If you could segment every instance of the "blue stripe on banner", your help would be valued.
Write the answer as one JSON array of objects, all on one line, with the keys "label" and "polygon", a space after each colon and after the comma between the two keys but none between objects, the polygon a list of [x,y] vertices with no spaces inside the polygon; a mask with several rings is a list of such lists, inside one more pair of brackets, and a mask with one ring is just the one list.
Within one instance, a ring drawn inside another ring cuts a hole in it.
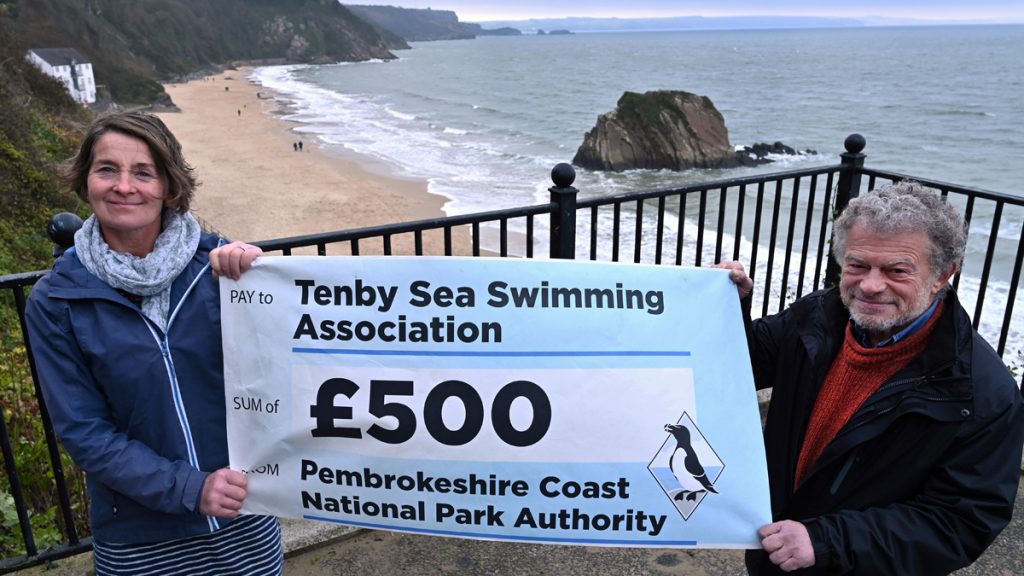
[{"label": "blue stripe on banner", "polygon": [[[447,536],[475,538],[492,538],[500,540],[513,541],[558,543],[616,545],[648,546],[655,544],[660,547],[667,546],[697,546],[698,542],[694,540],[660,540],[656,541],[648,540],[599,539],[573,538],[551,538],[527,536],[501,535],[491,535],[474,532],[449,531],[407,527],[401,527],[402,532]],[[340,521],[336,519],[311,515],[303,515],[304,519],[342,524],[374,529],[396,530],[395,526],[353,521]]]},{"label": "blue stripe on banner", "polygon": [[296,354],[358,355],[375,356],[437,356],[460,357],[688,357],[692,354],[688,351],[505,351],[425,351],[397,350],[391,351],[381,350],[335,349],[293,347],[292,352]]}]

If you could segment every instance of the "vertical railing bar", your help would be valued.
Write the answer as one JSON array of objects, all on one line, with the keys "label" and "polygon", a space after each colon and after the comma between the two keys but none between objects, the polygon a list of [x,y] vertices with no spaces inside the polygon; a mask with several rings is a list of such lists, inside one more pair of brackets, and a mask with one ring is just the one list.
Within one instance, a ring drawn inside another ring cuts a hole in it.
[{"label": "vertical railing bar", "polygon": [[392,255],[391,234],[385,234],[383,238],[383,249],[384,255],[388,256]]},{"label": "vertical railing bar", "polygon": [[[866,144],[865,138],[858,134],[850,134],[844,141],[845,152],[840,155],[841,164],[837,172],[838,179],[835,188],[834,208],[830,211],[833,215],[842,212],[853,198],[859,197],[862,189],[864,161],[866,157],[862,152]],[[823,284],[827,286],[833,286],[838,284],[841,273],[840,267],[834,258],[825,258],[825,275]]]},{"label": "vertical railing bar", "polygon": [[779,307],[779,312],[784,310],[787,299],[789,276],[793,251],[795,226],[796,224],[801,178],[797,177],[794,179],[791,196],[791,207],[787,225],[787,235],[782,274]]},{"label": "vertical railing bar", "polygon": [[868,179],[868,183],[867,190],[870,191],[875,189],[876,177],[875,175],[869,175]]},{"label": "vertical railing bar", "polygon": [[806,272],[807,261],[809,249],[811,242],[811,229],[813,220],[814,206],[814,201],[816,196],[817,180],[817,175],[811,177],[807,205],[807,211],[802,239],[802,246],[797,288],[796,298],[800,298],[803,294],[804,277]]},{"label": "vertical railing bar", "polygon": [[592,206],[590,210],[591,233],[590,234],[590,260],[594,262],[597,258],[598,219],[598,206]]},{"label": "vertical railing bar", "polygon": [[828,226],[832,216],[831,196],[833,181],[833,173],[829,172],[826,180],[825,193],[822,204],[822,211],[819,234],[813,289],[816,290],[820,289],[822,264],[827,264],[831,252],[825,249],[825,244],[828,230]]},{"label": "vertical railing bar", "polygon": [[[782,184],[781,180],[775,180],[776,186],[773,208],[768,251],[768,258],[766,266],[766,276],[764,282],[767,288],[771,286],[772,270],[776,250],[775,246],[777,238],[781,196],[781,190]],[[770,297],[770,291],[765,295],[765,299],[762,304],[762,315],[767,317]]]},{"label": "vertical railing bar", "polygon": [[443,229],[444,245],[444,255],[449,256],[453,255],[452,229],[452,225],[445,225]]},{"label": "vertical railing bar", "polygon": [[[317,255],[320,256],[325,256],[327,255],[326,244],[324,243],[318,243],[317,246]],[[357,241],[352,241],[355,242]]]},{"label": "vertical railing bar", "polygon": [[[423,232],[421,229],[414,232],[414,248],[416,256],[423,255]],[[473,237],[474,245],[478,250],[479,244],[479,235],[478,237],[479,229],[478,224],[475,223],[474,233]]]},{"label": "vertical railing bar", "polygon": [[24,290],[19,288],[13,290],[16,310],[20,324],[26,357],[38,405],[50,460],[62,515],[65,521],[66,533],[71,544],[77,544],[79,540],[65,474],[59,451],[57,438],[43,395],[40,381],[25,320],[25,311],[26,303]]},{"label": "vertical railing bar", "polygon": [[659,196],[658,199],[657,224],[656,235],[656,243],[655,264],[659,266],[662,262],[663,251],[664,231],[666,204],[666,196]]},{"label": "vertical railing bar", "polygon": [[982,271],[975,308],[973,323],[975,330],[979,328],[981,319],[984,300],[996,245],[998,238],[998,234],[1004,203],[1001,201],[996,201],[995,209]]},{"label": "vertical railing bar", "polygon": [[534,250],[533,252],[534,244],[534,214],[527,215],[526,228],[526,244],[525,249],[526,257],[529,259],[533,258]]},{"label": "vertical railing bar", "polygon": [[613,236],[612,259],[613,262],[619,262],[619,238],[620,228],[621,206],[621,202],[614,202],[613,219]]},{"label": "vertical railing bar", "polygon": [[740,251],[742,235],[742,228],[745,214],[744,213],[745,206],[746,184],[742,184],[739,189],[736,222],[734,236],[734,247],[732,259],[738,261],[740,257]]},{"label": "vertical railing bar", "polygon": [[694,266],[700,267],[702,262],[705,221],[707,202],[707,188],[700,190],[698,215],[696,251],[695,255]]},{"label": "vertical railing bar", "polygon": [[[755,218],[752,237],[750,268],[748,274],[752,281],[755,280],[757,271],[757,261],[759,250],[760,231],[762,216],[765,182],[761,180],[758,184],[755,207]],[[763,298],[767,299],[769,287],[764,286],[765,293]]]},{"label": "vertical railing bar", "polygon": [[720,192],[716,230],[716,240],[714,256],[714,264],[721,261],[722,246],[724,241],[725,213],[726,209],[727,191],[727,187],[721,187]]},{"label": "vertical railing bar", "polygon": [[[4,406],[0,402],[0,435],[2,435],[2,450],[6,472],[14,501],[27,556],[36,556],[38,553],[31,524],[28,513],[28,509],[15,458],[6,423],[6,416]],[[23,288],[15,286],[12,290],[17,303],[19,293],[21,293],[21,300],[24,300]],[[25,345],[26,355],[30,354],[31,349],[28,340],[25,338]],[[18,314],[21,316],[22,332],[26,333],[23,314]],[[51,447],[51,440],[47,436],[47,445]],[[66,522],[69,526],[73,526],[73,521]],[[35,383],[36,377],[33,372],[32,377]],[[48,421],[44,420],[44,424]]]},{"label": "vertical railing bar", "polygon": [[675,262],[677,266],[681,266],[685,233],[685,222],[686,200],[686,194],[679,194],[679,205],[677,219],[676,250],[676,257]]},{"label": "vertical railing bar", "polygon": [[292,251],[291,248],[284,248],[282,251],[282,255],[286,256],[290,256],[292,255]]},{"label": "vertical railing bar", "polygon": [[635,214],[634,247],[634,263],[641,263],[642,247],[643,219],[644,201],[641,199],[636,201],[635,205],[636,216]]},{"label": "vertical railing bar", "polygon": [[[968,195],[964,213],[964,220],[966,228],[969,230],[972,222],[975,197],[971,195]],[[958,269],[953,278],[953,287],[954,291],[958,291],[962,270]],[[948,195],[948,191],[942,190],[944,196]]]},{"label": "vertical railing bar", "polygon": [[508,219],[503,217],[499,220],[500,250],[500,257],[508,257]]},{"label": "vertical railing bar", "polygon": [[997,348],[997,352],[1001,357],[1005,350],[1015,300],[1021,274],[1022,266],[1024,263],[1024,219],[1022,221],[1016,257],[1010,284],[1007,296],[1007,303]]},{"label": "vertical railing bar", "polygon": [[472,245],[472,255],[478,258],[481,254],[481,237],[480,239],[481,229],[480,222],[473,222],[471,227]]},{"label": "vertical railing bar", "polygon": [[6,424],[6,411],[0,402],[0,434],[2,434],[2,450],[7,476],[14,501],[19,524],[21,530],[27,556],[36,556],[38,553],[31,524],[29,517],[23,489],[18,472],[14,454]]}]

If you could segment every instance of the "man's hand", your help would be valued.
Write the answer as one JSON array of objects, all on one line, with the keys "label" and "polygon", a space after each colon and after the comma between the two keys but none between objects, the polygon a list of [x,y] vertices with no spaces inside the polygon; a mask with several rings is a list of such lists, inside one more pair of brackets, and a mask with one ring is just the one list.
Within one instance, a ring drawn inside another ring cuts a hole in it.
[{"label": "man's hand", "polygon": [[759,531],[762,547],[769,555],[769,559],[782,570],[788,572],[798,569],[813,566],[815,562],[815,556],[813,548],[807,529],[802,523],[790,520],[784,520],[761,527]]},{"label": "man's hand", "polygon": [[203,486],[199,510],[202,515],[232,518],[237,516],[247,493],[247,478],[244,473],[226,468],[222,468],[209,475]]},{"label": "man's hand", "polygon": [[209,258],[215,277],[226,276],[234,280],[238,280],[243,272],[249,269],[254,261],[263,254],[261,248],[242,242],[237,241],[211,250]]},{"label": "man's hand", "polygon": [[752,293],[753,287],[753,282],[746,272],[742,262],[730,260],[726,260],[714,265],[717,268],[726,269],[730,271],[730,279],[736,284],[739,295],[741,299],[748,297]]}]

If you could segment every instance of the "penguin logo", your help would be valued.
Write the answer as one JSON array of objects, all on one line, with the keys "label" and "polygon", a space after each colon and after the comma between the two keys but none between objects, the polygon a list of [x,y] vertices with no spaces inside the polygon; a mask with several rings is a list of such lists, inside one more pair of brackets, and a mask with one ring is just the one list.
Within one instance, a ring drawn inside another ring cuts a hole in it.
[{"label": "penguin logo", "polygon": [[688,414],[684,413],[676,424],[666,424],[662,427],[668,436],[648,467],[650,471],[684,519],[688,520],[690,516],[708,494],[718,494],[719,490],[715,485],[724,469],[724,464]]},{"label": "penguin logo", "polygon": [[676,447],[669,459],[669,468],[679,481],[681,486],[687,486],[689,477],[697,480],[703,489],[694,491],[682,490],[673,497],[674,501],[684,499],[694,501],[700,492],[718,493],[712,482],[708,478],[704,468],[692,447],[690,431],[684,426],[677,424],[666,424],[664,428],[666,432],[670,433],[676,442]]}]

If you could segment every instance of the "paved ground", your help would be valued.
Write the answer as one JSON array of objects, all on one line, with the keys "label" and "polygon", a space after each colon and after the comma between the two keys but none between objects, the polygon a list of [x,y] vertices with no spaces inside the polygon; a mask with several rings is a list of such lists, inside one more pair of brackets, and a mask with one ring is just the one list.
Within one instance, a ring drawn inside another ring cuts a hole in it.
[{"label": "paved ground", "polygon": [[[335,534],[321,533],[320,538],[335,539],[326,545],[308,547],[288,554],[285,573],[289,576],[316,576],[340,574],[421,576],[432,575],[474,576],[479,575],[660,575],[745,575],[741,551],[694,551],[674,549],[601,548],[486,542],[379,531],[336,529]],[[975,565],[957,572],[957,576],[1018,576],[1024,573],[1024,482],[1019,488],[1013,521]],[[294,523],[286,530],[294,533],[302,528]]]},{"label": "paved ground", "polygon": [[[745,574],[741,551],[575,547],[488,542],[357,529],[319,522],[284,521],[287,576],[324,576],[340,574],[358,574],[362,576],[518,576],[634,575],[725,576]],[[956,576],[1019,576],[1024,574],[1024,486],[1022,482],[1018,492],[1013,520],[996,541],[974,565],[957,572]],[[84,554],[46,567],[35,568],[18,574],[36,576],[92,576],[91,554]]]}]

